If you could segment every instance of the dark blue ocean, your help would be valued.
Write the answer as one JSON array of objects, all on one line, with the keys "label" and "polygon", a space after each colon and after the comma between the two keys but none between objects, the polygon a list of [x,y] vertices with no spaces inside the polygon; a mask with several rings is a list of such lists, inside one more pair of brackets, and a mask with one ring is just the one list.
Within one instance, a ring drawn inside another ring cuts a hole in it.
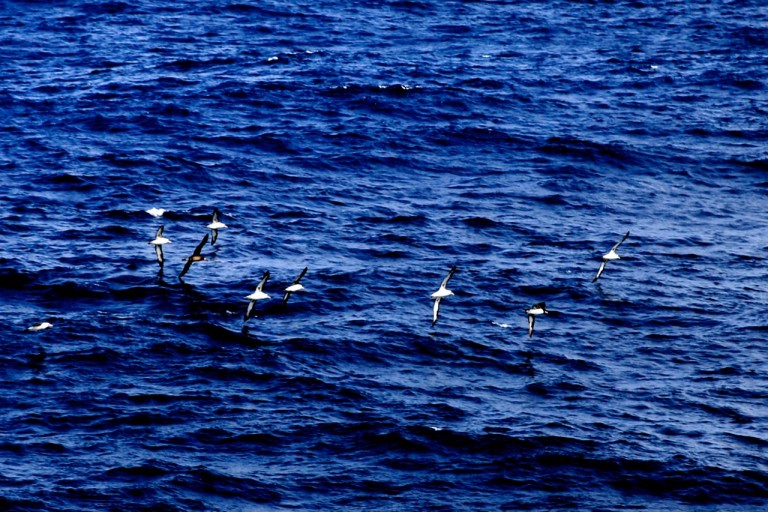
[{"label": "dark blue ocean", "polygon": [[[768,13],[763,0],[582,1],[326,0],[306,2],[204,0],[68,1],[0,1],[0,509],[4,511],[562,511],[765,511],[768,501]],[[226,225],[180,281],[182,267],[206,234],[215,208]],[[432,295],[453,265],[458,268],[432,327]],[[244,322],[247,300],[266,271],[271,272],[250,321]],[[598,281],[592,282],[604,255],[627,231],[631,233]],[[150,243],[161,225],[167,238],[162,268]],[[525,310],[542,301],[552,313],[538,316],[531,337]],[[306,266],[303,289],[282,304],[283,291]]]}]

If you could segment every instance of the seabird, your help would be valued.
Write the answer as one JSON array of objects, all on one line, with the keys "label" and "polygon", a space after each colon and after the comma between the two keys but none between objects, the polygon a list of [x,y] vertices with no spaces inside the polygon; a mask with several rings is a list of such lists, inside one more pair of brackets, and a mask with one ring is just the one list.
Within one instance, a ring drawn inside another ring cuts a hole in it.
[{"label": "seabird", "polygon": [[217,208],[213,210],[212,219],[211,223],[207,225],[207,228],[211,229],[211,245],[214,245],[216,243],[218,235],[218,230],[228,228],[225,224],[219,221],[219,217],[220,213]]},{"label": "seabird", "polygon": [[196,248],[191,256],[185,259],[186,263],[179,276],[179,280],[186,274],[192,264],[192,263],[205,260],[205,257],[201,253],[202,249],[206,244],[210,235],[206,234]]},{"label": "seabird", "polygon": [[155,250],[158,263],[162,268],[164,261],[162,245],[172,242],[169,239],[164,237],[163,234],[164,227],[161,225],[157,230],[155,239],[148,242],[150,244],[154,245]]},{"label": "seabird", "polygon": [[245,298],[250,300],[245,315],[244,322],[247,322],[251,315],[252,310],[256,302],[256,301],[270,298],[270,296],[263,292],[262,289],[269,277],[269,271],[266,271],[256,289],[253,293],[245,297]]},{"label": "seabird", "polygon": [[545,314],[549,314],[549,311],[547,310],[544,302],[535,304],[525,311],[528,316],[528,331],[529,337],[532,337],[533,332],[535,323],[535,319],[536,315]]},{"label": "seabird", "polygon": [[621,244],[629,237],[630,231],[627,232],[620,241],[613,246],[609,252],[602,256],[602,260],[599,268],[596,275],[593,280],[593,283],[599,279],[603,272],[608,261],[621,259],[616,251]]},{"label": "seabird", "polygon": [[46,321],[45,321],[38,324],[31,326],[26,329],[28,331],[32,331],[32,332],[44,330],[52,327],[54,326],[50,323]]},{"label": "seabird", "polygon": [[283,305],[286,304],[289,298],[292,293],[304,289],[304,288],[300,283],[300,281],[308,271],[308,267],[305,267],[298,277],[294,280],[292,284],[286,288],[282,303]]},{"label": "seabird", "polygon": [[438,319],[439,308],[442,298],[455,294],[451,290],[447,289],[447,285],[449,281],[458,268],[454,265],[447,275],[443,280],[438,290],[430,296],[435,299],[433,310],[433,317],[432,326],[434,327]]}]

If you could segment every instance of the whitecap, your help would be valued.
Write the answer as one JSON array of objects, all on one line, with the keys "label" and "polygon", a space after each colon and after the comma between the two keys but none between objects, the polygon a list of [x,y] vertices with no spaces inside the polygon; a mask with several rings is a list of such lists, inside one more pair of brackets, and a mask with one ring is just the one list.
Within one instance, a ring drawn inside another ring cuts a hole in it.
[{"label": "whitecap", "polygon": [[39,331],[47,329],[52,327],[53,326],[50,322],[45,321],[38,324],[31,326],[27,328],[27,331]]}]

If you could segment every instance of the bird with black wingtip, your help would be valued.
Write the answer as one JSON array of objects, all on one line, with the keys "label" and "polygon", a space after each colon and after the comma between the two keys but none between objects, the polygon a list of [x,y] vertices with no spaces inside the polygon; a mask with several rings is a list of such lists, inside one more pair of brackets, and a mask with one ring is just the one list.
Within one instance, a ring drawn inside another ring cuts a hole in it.
[{"label": "bird with black wingtip", "polygon": [[292,282],[292,284],[285,288],[282,304],[285,305],[292,293],[297,291],[304,290],[303,284],[300,284],[301,279],[304,277],[308,270],[308,267],[305,267],[298,277]]},{"label": "bird with black wingtip", "polygon": [[270,296],[264,292],[263,293],[263,288],[268,279],[270,275],[269,271],[266,271],[263,276],[261,280],[253,293],[245,297],[245,298],[250,300],[245,313],[244,322],[247,322],[252,315],[252,311],[257,301],[270,298]]},{"label": "bird with black wingtip", "polygon": [[190,268],[193,263],[206,260],[202,254],[202,250],[206,244],[209,238],[209,234],[206,234],[196,248],[191,256],[185,259],[186,263],[179,275],[179,280],[188,272]]},{"label": "bird with black wingtip", "polygon": [[164,228],[161,224],[157,231],[154,239],[148,242],[149,244],[153,245],[155,250],[157,261],[161,268],[163,267],[164,263],[164,257],[163,250],[162,246],[171,242],[170,240],[163,235]]},{"label": "bird with black wingtip", "polygon": [[214,246],[218,238],[218,230],[227,228],[227,225],[219,220],[220,214],[219,210],[215,208],[213,212],[211,223],[205,226],[211,230],[211,245]]},{"label": "bird with black wingtip", "polygon": [[531,308],[525,310],[525,312],[528,316],[528,333],[530,339],[534,331],[534,327],[536,319],[536,316],[550,313],[546,308],[546,306],[544,302],[534,304]]},{"label": "bird with black wingtip", "polygon": [[438,319],[440,305],[443,298],[454,294],[455,293],[447,288],[448,283],[457,270],[456,264],[454,265],[441,283],[438,290],[431,294],[431,298],[435,299],[433,306],[433,315],[432,326],[434,327]]},{"label": "bird with black wingtip", "polygon": [[627,239],[630,234],[630,231],[627,231],[623,238],[613,246],[609,252],[602,256],[602,260],[599,268],[592,282],[596,282],[600,278],[604,271],[606,266],[607,262],[620,259],[617,251],[620,245]]}]

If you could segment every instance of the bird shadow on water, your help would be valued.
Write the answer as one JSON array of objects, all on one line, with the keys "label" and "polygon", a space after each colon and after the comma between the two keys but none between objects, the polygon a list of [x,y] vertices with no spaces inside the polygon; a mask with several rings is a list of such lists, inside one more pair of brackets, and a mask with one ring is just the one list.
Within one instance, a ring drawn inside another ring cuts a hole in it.
[{"label": "bird shadow on water", "polygon": [[262,338],[258,338],[258,333],[251,331],[256,331],[255,326],[246,324],[244,324],[241,329],[238,335],[230,339],[229,341],[238,343],[244,345],[259,347],[264,347],[273,345],[274,343]]}]

